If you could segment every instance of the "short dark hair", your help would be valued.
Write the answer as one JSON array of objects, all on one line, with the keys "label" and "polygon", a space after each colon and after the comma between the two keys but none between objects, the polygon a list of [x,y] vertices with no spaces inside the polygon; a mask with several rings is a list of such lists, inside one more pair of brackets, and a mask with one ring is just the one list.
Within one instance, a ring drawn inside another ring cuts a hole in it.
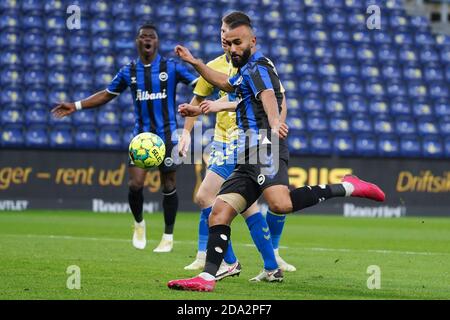
[{"label": "short dark hair", "polygon": [[230,29],[234,29],[238,27],[243,25],[248,26],[251,30],[252,28],[251,19],[244,13],[240,11],[234,11],[222,17],[222,22],[228,25]]},{"label": "short dark hair", "polygon": [[144,29],[153,29],[157,34],[158,32],[157,28],[153,23],[149,22],[147,22],[143,23],[138,29],[137,32],[137,36],[138,36],[141,30]]}]

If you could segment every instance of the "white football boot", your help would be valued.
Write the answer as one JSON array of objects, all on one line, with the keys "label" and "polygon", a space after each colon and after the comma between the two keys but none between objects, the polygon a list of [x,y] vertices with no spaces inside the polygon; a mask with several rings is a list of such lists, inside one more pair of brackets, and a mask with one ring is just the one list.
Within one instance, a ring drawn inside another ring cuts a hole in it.
[{"label": "white football boot", "polygon": [[134,229],[133,238],[132,242],[134,247],[137,249],[144,249],[146,246],[146,227],[145,222],[144,220],[139,223],[135,222],[134,225]]},{"label": "white football boot", "polygon": [[281,258],[279,254],[279,250],[277,249],[274,250],[276,261],[280,269],[285,272],[294,272],[297,270],[296,267],[288,263]]},{"label": "white football boot", "polygon": [[226,263],[223,259],[222,262],[216,274],[216,281],[222,280],[223,279],[227,277],[239,276],[239,275],[241,271],[241,265],[238,260],[235,263],[231,264]]},{"label": "white football boot", "polygon": [[173,234],[163,234],[161,241],[157,247],[152,252],[163,253],[171,252],[173,248]]},{"label": "white football boot", "polygon": [[250,279],[249,281],[252,282],[260,282],[264,281],[269,282],[282,282],[283,280],[283,274],[281,269],[280,268],[275,270],[269,271],[264,269],[260,274],[255,277]]},{"label": "white football boot", "polygon": [[191,264],[184,267],[185,270],[203,270],[204,267],[206,262],[206,252],[204,251],[198,251],[196,258]]}]

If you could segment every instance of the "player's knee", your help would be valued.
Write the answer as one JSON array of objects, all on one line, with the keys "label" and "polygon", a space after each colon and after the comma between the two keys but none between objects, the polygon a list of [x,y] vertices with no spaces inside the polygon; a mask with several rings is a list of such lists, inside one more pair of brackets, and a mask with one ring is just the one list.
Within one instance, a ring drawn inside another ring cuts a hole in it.
[{"label": "player's knee", "polygon": [[269,208],[272,212],[280,214],[286,214],[291,213],[293,209],[292,204],[288,202],[288,203],[280,201],[273,201],[269,204]]},{"label": "player's knee", "polygon": [[138,190],[143,188],[144,186],[144,181],[139,179],[131,179],[128,181],[128,185],[130,189],[134,190]]},{"label": "player's knee", "polygon": [[204,192],[200,191],[196,193],[194,201],[199,207],[204,208],[210,207],[212,204],[214,199],[210,199],[212,198]]}]

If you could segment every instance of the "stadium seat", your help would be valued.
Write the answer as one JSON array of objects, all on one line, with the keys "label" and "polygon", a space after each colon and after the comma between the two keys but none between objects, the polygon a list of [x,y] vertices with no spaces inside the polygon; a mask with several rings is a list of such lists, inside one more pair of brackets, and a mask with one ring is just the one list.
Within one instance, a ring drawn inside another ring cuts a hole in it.
[{"label": "stadium seat", "polygon": [[436,124],[433,120],[429,119],[427,120],[423,120],[419,119],[417,123],[418,133],[423,136],[428,135],[437,135],[439,132],[438,128]]},{"label": "stadium seat", "polygon": [[24,124],[24,115],[25,111],[21,109],[15,108],[6,108],[2,110],[1,111],[0,118],[0,122],[2,126],[15,125],[20,126]]},{"label": "stadium seat", "polygon": [[400,98],[398,99],[394,99],[390,101],[390,110],[392,115],[397,116],[407,116],[411,115],[411,107],[409,101],[406,99]]},{"label": "stadium seat", "polygon": [[346,133],[350,132],[350,124],[349,120],[343,117],[331,117],[329,121],[329,126],[331,134],[332,133]]},{"label": "stadium seat", "polygon": [[354,78],[359,77],[360,74],[359,65],[354,62],[351,60],[344,60],[340,62],[339,69],[339,76],[342,78]]},{"label": "stadium seat", "polygon": [[344,100],[341,95],[329,95],[325,100],[325,108],[327,113],[335,115],[339,114],[344,113],[346,112]]},{"label": "stadium seat", "polygon": [[444,140],[445,156],[448,158],[450,158],[450,139],[448,138],[446,138],[445,142]]},{"label": "stadium seat", "polygon": [[35,125],[46,125],[49,114],[49,111],[43,108],[29,108],[25,113],[25,120],[27,127]]},{"label": "stadium seat", "polygon": [[444,151],[443,146],[441,141],[438,137],[432,136],[427,136],[429,137],[424,137],[422,141],[422,146],[423,156],[427,158],[439,158],[443,157],[444,153]]},{"label": "stadium seat", "polygon": [[324,132],[328,131],[328,120],[324,117],[319,115],[316,115],[312,116],[308,116],[306,120],[306,125],[308,132]]},{"label": "stadium seat", "polygon": [[400,117],[396,119],[395,124],[395,129],[397,133],[398,134],[402,136],[407,135],[411,135],[416,133],[416,127],[415,122],[413,119],[405,117]]},{"label": "stadium seat", "polygon": [[100,130],[98,138],[98,146],[103,149],[110,150],[120,150],[122,149],[121,132],[120,130],[111,128],[106,128],[101,130]]},{"label": "stadium seat", "polygon": [[65,149],[72,148],[73,146],[73,140],[71,127],[67,126],[65,127],[54,127],[51,131],[49,135],[50,146],[53,148],[61,148]]},{"label": "stadium seat", "polygon": [[416,118],[429,118],[434,115],[433,114],[433,110],[428,102],[423,100],[418,100],[413,102],[412,106],[413,114]]},{"label": "stadium seat", "polygon": [[400,155],[400,150],[398,140],[393,136],[380,136],[378,139],[378,152],[380,156],[387,157],[395,157]]},{"label": "stadium seat", "polygon": [[374,132],[380,135],[382,134],[387,135],[394,134],[395,130],[394,132],[395,128],[393,122],[388,118],[379,118],[374,120]]},{"label": "stadium seat", "polygon": [[97,133],[95,127],[91,126],[82,126],[78,128],[77,129],[74,135],[74,143],[75,147],[82,149],[95,149],[98,147],[97,140]]},{"label": "stadium seat", "polygon": [[32,126],[27,129],[25,136],[25,146],[31,148],[48,148],[49,144],[49,140],[48,136],[47,127],[45,126]]},{"label": "stadium seat", "polygon": [[320,133],[316,133],[318,134],[313,134],[310,138],[310,142],[309,144],[311,153],[315,155],[327,155],[331,153],[332,149],[331,140],[328,134]]},{"label": "stadium seat", "polygon": [[450,117],[445,118],[447,119],[443,119],[439,121],[439,126],[440,134],[444,137],[450,137]]},{"label": "stadium seat", "polygon": [[360,156],[366,157],[370,157],[374,156],[378,154],[377,143],[375,136],[371,135],[356,135],[355,140],[355,153]]},{"label": "stadium seat", "polygon": [[309,143],[308,138],[306,135],[302,134],[298,134],[294,135],[289,135],[288,138],[288,145],[290,152],[294,155],[301,155],[310,153]]},{"label": "stadium seat", "polygon": [[385,100],[378,98],[376,100],[372,100],[369,104],[369,112],[371,115],[376,117],[385,116],[389,115],[390,112],[388,103]]},{"label": "stadium seat", "polygon": [[439,99],[441,100],[437,100],[434,104],[434,112],[437,117],[445,117],[450,116],[450,105],[446,99]]},{"label": "stadium seat", "polygon": [[[134,126],[135,122],[135,118],[134,113],[130,110],[124,110],[121,115],[121,120],[120,122],[122,126],[124,129],[131,128]],[[290,128],[291,130],[291,126],[289,126]]]},{"label": "stadium seat", "polygon": [[419,157],[422,155],[421,144],[420,140],[418,138],[414,137],[402,137],[400,141],[400,155],[406,157]]},{"label": "stadium seat", "polygon": [[342,134],[334,137],[333,142],[333,152],[338,155],[349,156],[354,154],[354,144],[353,137],[350,135],[342,135]]},{"label": "stadium seat", "polygon": [[9,148],[16,148],[24,146],[25,140],[23,130],[21,125],[5,126],[2,125],[2,127],[0,131],[1,135],[1,143],[2,147]]},{"label": "stadium seat", "polygon": [[398,80],[402,78],[402,71],[400,67],[396,64],[392,63],[385,63],[387,64],[383,64],[381,68],[381,75],[387,80]]},{"label": "stadium seat", "polygon": [[368,113],[369,109],[369,105],[366,100],[361,96],[355,95],[351,95],[347,100],[347,107],[348,111],[351,115],[358,114],[364,114]]}]

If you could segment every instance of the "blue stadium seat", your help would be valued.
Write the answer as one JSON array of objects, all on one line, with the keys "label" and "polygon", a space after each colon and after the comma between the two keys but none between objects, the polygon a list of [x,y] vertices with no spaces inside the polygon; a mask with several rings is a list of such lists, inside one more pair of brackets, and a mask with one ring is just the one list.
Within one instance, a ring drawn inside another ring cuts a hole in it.
[{"label": "blue stadium seat", "polygon": [[398,99],[394,99],[390,101],[390,110],[393,116],[409,116],[411,113],[411,107],[409,102],[407,99],[399,98]]},{"label": "blue stadium seat", "polygon": [[299,40],[296,44],[292,46],[291,50],[290,50],[293,57],[299,59],[307,57],[312,58],[314,53],[314,49],[312,47],[309,42],[302,40],[304,41]]},{"label": "blue stadium seat", "polygon": [[398,140],[393,136],[380,136],[378,139],[378,153],[380,156],[387,157],[396,157],[400,155],[400,149]]},{"label": "blue stadium seat", "polygon": [[134,113],[130,110],[124,110],[121,115],[121,119],[120,123],[125,129],[134,127],[135,122],[135,118]]},{"label": "blue stadium seat", "polygon": [[370,96],[371,97],[381,97],[385,95],[385,88],[382,82],[380,81],[374,80],[370,80],[366,82],[366,86],[365,88],[366,94]]},{"label": "blue stadium seat", "polygon": [[26,54],[22,54],[22,58],[23,66],[28,69],[43,69],[46,67],[45,62],[45,55],[40,52],[33,51],[29,52],[26,52]]},{"label": "blue stadium seat", "polygon": [[336,94],[340,94],[342,90],[340,83],[340,81],[336,78],[330,77],[326,77],[328,78],[324,78],[322,81],[321,89],[323,93],[327,95]]},{"label": "blue stadium seat", "polygon": [[21,104],[21,93],[19,89],[15,88],[5,88],[0,91],[0,105],[2,105],[13,108],[19,107]]},{"label": "blue stadium seat", "polygon": [[314,48],[314,56],[316,60],[324,59],[328,59],[329,60],[333,58],[334,54],[333,50],[329,45],[327,42],[319,42],[318,44],[317,42]]},{"label": "blue stadium seat", "polygon": [[27,110],[25,113],[25,121],[27,126],[40,125],[46,125],[48,120],[47,120],[49,116],[49,110],[42,108],[32,108]]},{"label": "blue stadium seat", "polygon": [[423,75],[421,68],[417,66],[413,65],[405,65],[403,68],[403,77],[408,80],[418,80],[422,79]]},{"label": "blue stadium seat", "polygon": [[427,88],[422,82],[416,81],[410,81],[408,84],[408,93],[411,98],[415,100],[416,99],[423,99],[427,98],[428,94],[428,92]]},{"label": "blue stadium seat", "polygon": [[77,86],[88,86],[92,84],[93,82],[93,75],[85,71],[80,71],[78,72],[73,72],[71,75],[71,84]]},{"label": "blue stadium seat", "polygon": [[318,74],[322,77],[333,77],[337,75],[337,70],[338,72],[337,66],[332,62],[334,61],[324,61],[318,65]]},{"label": "blue stadium seat", "polygon": [[1,140],[1,146],[7,148],[11,148],[22,147],[24,144],[25,140],[23,132],[22,126],[12,125],[14,126],[3,126],[3,124],[1,130],[0,128]]},{"label": "blue stadium seat", "polygon": [[386,93],[388,97],[392,99],[399,98],[405,98],[407,95],[407,90],[405,86],[403,81],[395,80],[391,80],[386,83]]},{"label": "blue stadium seat", "polygon": [[348,119],[343,117],[332,117],[331,116],[329,125],[330,131],[330,132],[335,133],[346,133],[350,132],[350,123]]},{"label": "blue stadium seat", "polygon": [[444,142],[445,156],[448,158],[450,158],[450,138],[446,138]]},{"label": "blue stadium seat", "polygon": [[335,47],[335,54],[338,59],[343,60],[351,60],[355,59],[356,55],[355,52],[354,47],[350,45],[347,43],[341,43]]},{"label": "blue stadium seat", "polygon": [[377,31],[377,32],[372,33],[373,42],[377,45],[381,45],[386,44],[390,45],[393,41],[392,35],[390,33],[381,31]]},{"label": "blue stadium seat", "polygon": [[369,109],[369,105],[367,101],[361,96],[355,95],[351,95],[347,100],[347,107],[349,114],[353,115],[356,114],[364,114],[368,113]]},{"label": "blue stadium seat", "polygon": [[395,79],[396,80],[400,80],[402,77],[402,70],[397,64],[393,63],[386,63],[381,66],[381,75],[387,80],[391,80]]},{"label": "blue stadium seat", "polygon": [[49,144],[49,139],[48,135],[47,128],[46,126],[32,126],[27,129],[25,136],[25,145],[30,148],[48,148]]},{"label": "blue stadium seat", "polygon": [[295,66],[295,70],[296,68],[297,75],[302,77],[308,75],[316,75],[317,72],[316,67],[314,61],[308,58],[302,58]]},{"label": "blue stadium seat", "polygon": [[314,93],[318,93],[320,90],[320,83],[317,79],[316,77],[310,76],[305,76],[299,81],[298,86],[299,92],[303,94]]},{"label": "blue stadium seat", "polygon": [[128,130],[124,130],[121,137],[122,147],[125,150],[127,150],[132,139],[134,137],[133,132],[131,129],[126,129]]},{"label": "blue stadium seat", "polygon": [[434,62],[435,63],[439,61],[439,54],[437,50],[436,50],[431,46],[427,46],[423,48],[421,48],[419,56],[420,60],[424,63]]},{"label": "blue stadium seat", "polygon": [[378,154],[377,143],[375,136],[367,134],[365,135],[357,135],[355,138],[355,153],[360,156],[368,157],[377,155]]},{"label": "blue stadium seat", "polygon": [[324,132],[328,131],[328,122],[326,118],[320,115],[312,115],[307,117],[306,121],[306,125],[308,132]]},{"label": "blue stadium seat", "polygon": [[448,66],[450,63],[450,44],[448,45],[447,45],[442,48],[441,49],[440,54],[440,58],[442,62],[447,64]]},{"label": "blue stadium seat", "polygon": [[424,137],[422,141],[422,146],[423,156],[427,158],[442,158],[444,154],[444,150],[442,142],[438,137],[432,136],[427,136],[429,137]]},{"label": "blue stadium seat", "polygon": [[67,26],[66,25],[66,17],[60,16],[51,16],[47,18],[45,22],[45,27],[46,33],[62,32],[66,30]]},{"label": "blue stadium seat", "polygon": [[320,113],[324,111],[324,105],[322,99],[316,94],[307,94],[302,100],[301,106],[301,110],[305,113],[316,113],[314,112]]},{"label": "blue stadium seat", "polygon": [[450,105],[446,99],[441,99],[434,102],[434,112],[437,117],[446,117],[450,116]]},{"label": "blue stadium seat", "polygon": [[28,94],[24,96],[23,102],[27,107],[28,108],[45,108],[49,103],[46,93],[45,89],[41,88],[29,88],[28,93]]},{"label": "blue stadium seat", "polygon": [[449,93],[449,83],[445,82],[440,82],[436,81],[434,82],[429,82],[428,84],[428,88],[429,96],[433,99],[438,99],[447,98],[450,96]]},{"label": "blue stadium seat", "polygon": [[101,33],[103,33],[111,31],[112,27],[108,19],[96,18],[90,21],[90,25],[89,29],[91,33],[91,34],[95,35]]},{"label": "blue stadium seat", "polygon": [[369,33],[365,30],[357,30],[353,32],[352,37],[353,42],[357,44],[370,44],[372,41]]},{"label": "blue stadium seat", "polygon": [[399,49],[398,58],[401,63],[416,62],[418,62],[418,56],[416,52],[412,47],[408,46],[403,46]]},{"label": "blue stadium seat", "polygon": [[430,119],[428,120],[423,120],[419,119],[417,123],[418,131],[419,134],[423,136],[428,135],[437,135],[439,132],[436,122]]},{"label": "blue stadium seat", "polygon": [[299,155],[311,153],[310,152],[308,137],[306,135],[302,134],[297,134],[295,135],[289,135],[287,140],[289,149],[292,155]]},{"label": "blue stadium seat", "polygon": [[310,146],[311,153],[317,155],[328,155],[330,154],[332,150],[332,146],[330,136],[327,134],[322,133],[319,133],[311,135],[309,144]]},{"label": "blue stadium seat", "polygon": [[343,88],[343,92],[347,95],[360,95],[364,93],[364,87],[361,83],[361,81],[357,78],[350,78],[344,82]]},{"label": "blue stadium seat", "polygon": [[34,69],[26,71],[23,77],[24,83],[28,86],[33,86],[40,87],[44,86],[47,82],[47,79],[45,69]]},{"label": "blue stadium seat", "polygon": [[[111,9],[113,10],[111,11],[113,16],[116,17],[120,16],[121,17],[128,17],[132,15],[133,8],[136,5],[132,6],[131,7],[127,1],[115,1],[114,4]],[[116,22],[114,25],[115,28],[115,25],[117,23],[118,23],[117,19]],[[129,22],[128,25],[131,25]]]},{"label": "blue stadium seat", "polygon": [[18,66],[20,58],[20,51],[16,51],[10,50],[12,51],[6,51],[0,52],[0,66],[10,69],[12,69]]},{"label": "blue stadium seat", "polygon": [[397,134],[402,135],[411,135],[416,133],[416,126],[415,122],[412,118],[404,117],[398,117],[395,122],[395,126]]},{"label": "blue stadium seat", "polygon": [[328,95],[325,100],[325,104],[326,112],[329,114],[335,114],[333,115],[344,113],[346,112],[345,103],[343,98],[339,95]]},{"label": "blue stadium seat", "polygon": [[100,126],[119,126],[120,122],[120,118],[114,111],[106,110],[108,109],[103,109],[98,112],[97,117],[97,124]]},{"label": "blue stadium seat", "polygon": [[440,134],[444,137],[450,137],[450,117],[445,118],[447,119],[443,119],[439,121],[439,126]]},{"label": "blue stadium seat", "polygon": [[108,1],[100,0],[95,0],[90,3],[90,12],[91,12],[96,15],[101,14],[106,14],[108,13],[110,8],[110,4]]},{"label": "blue stadium seat", "polygon": [[359,65],[352,61],[345,60],[340,62],[339,69],[339,74],[341,78],[346,78],[353,77],[355,78],[360,76],[360,72]]},{"label": "blue stadium seat", "polygon": [[419,157],[422,155],[421,144],[420,140],[418,138],[414,137],[402,137],[400,141],[400,155],[406,157]]},{"label": "blue stadium seat", "polygon": [[76,127],[89,125],[94,126],[96,125],[96,115],[98,113],[94,110],[82,110],[73,114],[72,119],[73,117],[73,123]]},{"label": "blue stadium seat", "polygon": [[5,69],[1,71],[0,72],[0,84],[2,88],[8,86],[16,87],[20,85],[22,81],[22,74],[20,70],[21,69],[14,68],[10,68],[12,69]]},{"label": "blue stadium seat", "polygon": [[377,55],[379,60],[383,62],[388,62],[397,63],[398,56],[396,51],[392,46],[388,45],[381,45],[377,50]]},{"label": "blue stadium seat", "polygon": [[370,101],[369,106],[369,113],[373,116],[377,117],[388,116],[390,112],[389,105],[385,100],[378,98]]},{"label": "blue stadium seat", "polygon": [[429,103],[425,101],[422,100],[412,101],[412,105],[413,115],[417,118],[428,118],[432,116],[433,116],[433,110]]},{"label": "blue stadium seat", "polygon": [[374,120],[374,132],[380,135],[387,135],[394,134],[395,130],[395,128],[393,122],[388,118],[378,118]]},{"label": "blue stadium seat", "polygon": [[40,16],[36,15],[24,15],[26,16],[22,16],[21,22],[21,26],[23,29],[32,30],[37,29],[35,30],[40,30],[44,29],[44,21]]},{"label": "blue stadium seat", "polygon": [[71,127],[67,126],[69,127],[55,127],[49,132],[50,147],[55,148],[61,148],[65,149],[72,148],[73,146],[73,140]]},{"label": "blue stadium seat", "polygon": [[[77,30],[77,33],[73,35],[70,36],[69,41],[69,45],[71,50],[76,51],[89,51],[91,48],[90,38],[89,34],[83,33],[79,34]],[[97,48],[100,45],[96,43],[101,40],[99,39],[93,43],[93,49]]]},{"label": "blue stadium seat", "polygon": [[394,38],[394,42],[398,45],[412,45],[414,41],[413,42],[413,38],[411,34],[407,32],[399,32],[395,34]]},{"label": "blue stadium seat", "polygon": [[333,152],[336,154],[346,156],[353,155],[355,150],[355,148],[353,138],[351,135],[345,135],[341,134],[336,136],[333,139]]},{"label": "blue stadium seat", "polygon": [[368,80],[380,80],[378,79],[380,76],[380,71],[377,65],[376,64],[368,63],[362,65],[360,71],[361,69],[361,75],[363,79]]},{"label": "blue stadium seat", "polygon": [[44,13],[47,15],[51,15],[49,14],[56,15],[59,13],[62,16],[66,16],[66,11],[64,5],[65,5],[62,0],[46,0],[45,2],[44,9]]},{"label": "blue stadium seat", "polygon": [[97,140],[97,134],[96,130],[94,126],[82,126],[78,128],[77,129],[74,135],[74,143],[75,147],[82,149],[95,149],[98,147]]},{"label": "blue stadium seat", "polygon": [[15,108],[6,108],[2,110],[1,109],[0,118],[0,123],[4,126],[12,125],[16,125],[20,126],[24,124],[24,115],[25,111],[21,109]]},{"label": "blue stadium seat", "polygon": [[[21,42],[21,37],[22,39],[20,32],[16,31],[1,31],[0,34],[0,46],[4,48],[8,48],[12,49],[14,48],[18,48]],[[36,41],[39,41],[39,37],[38,40]]]},{"label": "blue stadium seat", "polygon": [[114,150],[119,150],[123,149],[122,144],[121,137],[122,135],[120,130],[111,128],[103,128],[105,129],[100,130],[98,138],[98,146],[103,149]]}]

